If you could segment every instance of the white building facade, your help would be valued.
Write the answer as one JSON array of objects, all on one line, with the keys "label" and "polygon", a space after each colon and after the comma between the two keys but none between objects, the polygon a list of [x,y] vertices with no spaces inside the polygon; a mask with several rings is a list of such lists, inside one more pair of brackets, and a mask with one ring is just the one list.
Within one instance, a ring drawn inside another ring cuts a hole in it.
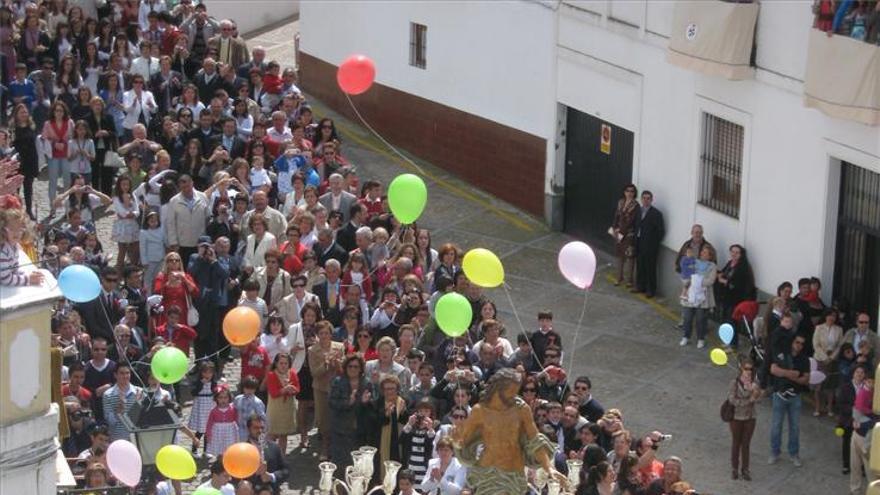
[{"label": "white building facade", "polygon": [[[779,283],[813,275],[823,280],[823,299],[835,297],[877,315],[880,280],[880,206],[872,204],[880,200],[880,124],[833,117],[804,104],[813,17],[809,2],[768,2],[757,5],[716,3],[708,17],[730,16],[731,9],[754,9],[753,35],[740,28],[748,60],[732,71],[686,68],[669,62],[671,37],[700,43],[714,35],[733,40],[722,19],[691,19],[688,2],[644,1],[522,1],[498,2],[305,2],[302,6],[301,61],[305,88],[334,105],[336,88],[320,76],[353,52],[368,54],[377,63],[377,91],[357,103],[393,110],[397,98],[424,100],[452,111],[468,114],[460,123],[482,118],[509,132],[530,168],[543,167],[543,175],[528,178],[529,189],[542,191],[541,205],[506,197],[487,185],[486,189],[544,218],[553,227],[601,244],[623,186],[630,182],[652,191],[666,222],[665,254],[660,260],[662,273],[672,272],[674,253],[688,236],[691,224],[700,223],[724,262],[728,245],[738,243],[747,247],[760,291],[774,293]],[[393,122],[381,122],[380,128],[396,142],[430,159],[431,154],[416,136],[395,132],[395,127],[413,125],[403,113]],[[857,85],[880,97],[880,79]],[[498,176],[506,172],[483,159],[486,174]],[[482,186],[483,178],[449,168]],[[668,293],[678,280],[663,275]],[[494,145],[494,153],[504,154],[504,142]],[[690,57],[700,64],[701,54]],[[748,12],[736,11],[747,20]]]}]

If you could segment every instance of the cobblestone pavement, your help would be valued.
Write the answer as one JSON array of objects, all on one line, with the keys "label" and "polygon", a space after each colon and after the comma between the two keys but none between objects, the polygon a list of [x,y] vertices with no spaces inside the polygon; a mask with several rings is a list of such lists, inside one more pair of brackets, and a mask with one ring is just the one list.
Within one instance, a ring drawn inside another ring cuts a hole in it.
[{"label": "cobblestone pavement", "polygon": [[[435,245],[452,240],[465,249],[483,246],[498,254],[504,264],[509,292],[497,289],[486,292],[495,303],[512,339],[519,330],[533,328],[536,312],[547,307],[554,311],[554,327],[562,334],[569,376],[588,374],[594,383],[593,394],[606,407],[619,407],[625,414],[628,428],[636,434],[657,429],[674,436],[660,448],[660,458],[675,454],[684,460],[684,478],[693,481],[701,493],[736,494],[832,494],[845,492],[846,478],[840,475],[839,439],[833,435],[833,419],[812,417],[806,406],[801,419],[801,456],[806,467],[797,469],[784,459],[777,466],[766,466],[769,440],[770,404],[766,400],[758,405],[758,422],[752,445],[752,483],[731,480],[728,465],[730,442],[727,426],[718,420],[718,409],[735,370],[711,365],[706,352],[677,346],[680,335],[676,329],[677,301],[646,302],[609,283],[611,257],[597,252],[602,269],[588,297],[585,323],[577,325],[585,295],[567,284],[555,268],[558,249],[570,240],[567,236],[547,230],[542,223],[439,169],[417,159],[428,187],[429,201],[419,225],[431,230]],[[326,109],[319,101],[311,101],[317,116],[332,116],[345,144],[345,154],[358,168],[361,179],[374,178],[388,184],[396,174],[413,171],[412,166],[395,157],[364,129]],[[299,436],[291,436],[287,447],[291,473],[286,494],[312,494],[318,480],[316,451],[299,449]],[[296,22],[291,22],[258,35],[248,42],[266,47],[270,58],[293,66]],[[109,240],[111,220],[104,216],[97,221],[98,232],[107,252],[116,252]],[[39,212],[44,215],[48,212],[45,180],[36,184]],[[239,361],[234,361],[224,369],[226,379],[235,385],[240,372]],[[207,476],[206,463],[200,459],[199,481]],[[719,344],[713,335],[708,348]]]}]

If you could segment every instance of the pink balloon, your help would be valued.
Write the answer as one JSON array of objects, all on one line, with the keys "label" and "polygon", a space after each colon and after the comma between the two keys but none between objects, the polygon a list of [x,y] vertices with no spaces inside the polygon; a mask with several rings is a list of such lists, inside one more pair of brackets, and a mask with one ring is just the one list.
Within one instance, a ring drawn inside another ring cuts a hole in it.
[{"label": "pink balloon", "polygon": [[810,367],[810,372],[817,371],[818,367],[818,363],[815,358],[811,357],[809,359]]},{"label": "pink balloon", "polygon": [[115,478],[127,486],[134,487],[140,482],[142,466],[142,461],[141,456],[136,446],[129,441],[120,439],[115,441],[110,444],[107,450],[106,456],[109,469]]},{"label": "pink balloon", "polygon": [[368,57],[364,55],[356,54],[348,57],[339,67],[337,73],[337,81],[340,88],[346,93],[352,95],[357,95],[365,92],[370,88],[374,80],[376,72],[374,62]]},{"label": "pink balloon", "polygon": [[822,383],[826,378],[826,374],[821,371],[812,371],[810,374],[809,381],[810,385],[817,385]]},{"label": "pink balloon", "polygon": [[562,247],[558,256],[558,263],[560,271],[566,279],[580,289],[587,289],[591,287],[593,283],[595,275],[597,262],[594,251],[585,243],[578,241],[573,241]]}]

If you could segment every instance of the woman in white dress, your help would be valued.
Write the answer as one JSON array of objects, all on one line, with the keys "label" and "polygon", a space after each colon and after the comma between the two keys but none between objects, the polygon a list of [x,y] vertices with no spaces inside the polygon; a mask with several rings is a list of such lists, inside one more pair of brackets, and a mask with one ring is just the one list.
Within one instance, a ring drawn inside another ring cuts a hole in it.
[{"label": "woman in white dress", "polygon": [[111,239],[118,244],[117,269],[121,270],[125,264],[126,256],[130,264],[136,265],[140,264],[139,237],[140,232],[138,220],[140,213],[139,204],[132,191],[132,182],[130,176],[124,175],[118,178],[114,187],[113,202],[113,209],[115,216],[112,230]]}]

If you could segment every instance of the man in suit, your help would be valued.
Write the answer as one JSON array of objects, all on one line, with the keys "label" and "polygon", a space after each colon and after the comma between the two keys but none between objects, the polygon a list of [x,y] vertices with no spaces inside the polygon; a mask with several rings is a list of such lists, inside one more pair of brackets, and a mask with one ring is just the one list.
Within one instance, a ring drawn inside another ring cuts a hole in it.
[{"label": "man in suit", "polygon": [[246,142],[238,136],[236,130],[236,121],[231,117],[222,117],[220,121],[222,131],[220,135],[214,137],[209,149],[215,149],[221,145],[227,152],[232,160],[245,157]]},{"label": "man in suit", "polygon": [[652,206],[653,194],[646,189],[641,196],[641,211],[636,221],[637,243],[637,285],[633,292],[644,292],[647,298],[655,297],[657,286],[657,260],[662,240],[665,234],[665,228],[662,213]]},{"label": "man in suit", "polygon": [[337,232],[336,241],[346,252],[350,252],[357,248],[356,234],[358,229],[363,225],[367,212],[366,207],[360,203],[355,203],[350,208],[349,212],[350,222]]},{"label": "man in suit", "polygon": [[255,46],[251,53],[251,60],[237,67],[237,76],[248,81],[250,78],[250,73],[251,69],[258,69],[262,74],[266,69],[266,64],[265,60],[266,50],[261,46]]},{"label": "man in suit", "polygon": [[340,326],[342,322],[342,308],[341,281],[340,277],[341,273],[341,264],[336,259],[329,259],[324,267],[325,271],[326,280],[320,284],[315,285],[313,288],[314,293],[318,298],[325,318],[332,323],[334,327]]},{"label": "man in suit", "polygon": [[214,50],[217,54],[217,62],[237,67],[249,61],[250,57],[246,44],[241,38],[233,36],[234,29],[233,24],[230,20],[225,19],[220,22],[220,34],[212,37],[208,41],[208,46],[209,50]]},{"label": "man in suit", "polygon": [[174,100],[179,97],[182,91],[182,85],[183,77],[179,72],[171,70],[172,62],[170,56],[164,55],[159,58],[159,72],[153,75],[150,79],[150,87],[155,99],[159,106],[159,114],[164,115],[174,108]]},{"label": "man in suit", "polygon": [[77,305],[87,332],[91,338],[102,337],[109,342],[115,342],[113,329],[122,316],[119,299],[116,292],[119,281],[119,274],[115,267],[107,267],[101,270],[101,291],[97,298],[91,301]]},{"label": "man in suit", "polygon": [[357,202],[357,197],[349,192],[344,190],[344,179],[341,174],[335,173],[330,175],[328,181],[330,190],[319,198],[319,202],[329,211],[337,210],[343,212],[343,223],[347,223],[350,219],[351,205]]},{"label": "man in suit", "polygon": [[[199,297],[192,301],[197,308],[200,316],[196,329],[198,334],[195,344],[195,358],[212,355],[220,349],[219,332],[217,332],[221,322],[219,318],[222,312],[221,293],[229,278],[229,270],[219,262],[210,236],[201,236],[198,240],[198,251],[190,256],[187,267],[187,271],[199,286],[200,290]],[[213,360],[217,363],[217,356]]]},{"label": "man in suit", "polygon": [[210,108],[204,108],[199,115],[199,124],[196,128],[189,131],[186,136],[186,141],[193,139],[198,140],[201,145],[203,158],[209,158],[215,149],[211,147],[220,131],[213,126],[213,116]]},{"label": "man in suit", "polygon": [[144,270],[139,266],[129,265],[124,268],[123,273],[124,285],[119,291],[119,295],[121,300],[121,306],[137,308],[137,327],[143,329],[147,328],[147,311],[146,294],[143,285],[143,278]]},{"label": "man in suit", "polygon": [[257,491],[269,487],[274,495],[280,493],[280,485],[288,480],[289,470],[285,457],[276,442],[260,440],[265,436],[265,421],[258,416],[253,415],[245,420],[248,432],[248,442],[261,449],[262,464],[256,473],[249,480]]},{"label": "man in suit", "polygon": [[208,105],[215,92],[221,85],[222,81],[215,62],[211,57],[206,57],[202,64],[202,68],[196,74],[194,78],[194,83],[198,90],[199,99],[203,104]]},{"label": "man in suit", "polygon": [[331,229],[327,228],[323,228],[318,231],[317,238],[317,242],[313,245],[313,249],[318,261],[318,265],[324,267],[329,260],[334,259],[343,267],[348,260],[348,252],[339,245],[333,238],[333,233]]},{"label": "man in suit", "polygon": [[286,327],[301,321],[301,311],[304,305],[311,302],[320,305],[319,298],[313,293],[306,291],[307,277],[299,275],[291,278],[291,286],[294,292],[282,298],[277,304],[276,309],[277,313],[283,318]]}]

